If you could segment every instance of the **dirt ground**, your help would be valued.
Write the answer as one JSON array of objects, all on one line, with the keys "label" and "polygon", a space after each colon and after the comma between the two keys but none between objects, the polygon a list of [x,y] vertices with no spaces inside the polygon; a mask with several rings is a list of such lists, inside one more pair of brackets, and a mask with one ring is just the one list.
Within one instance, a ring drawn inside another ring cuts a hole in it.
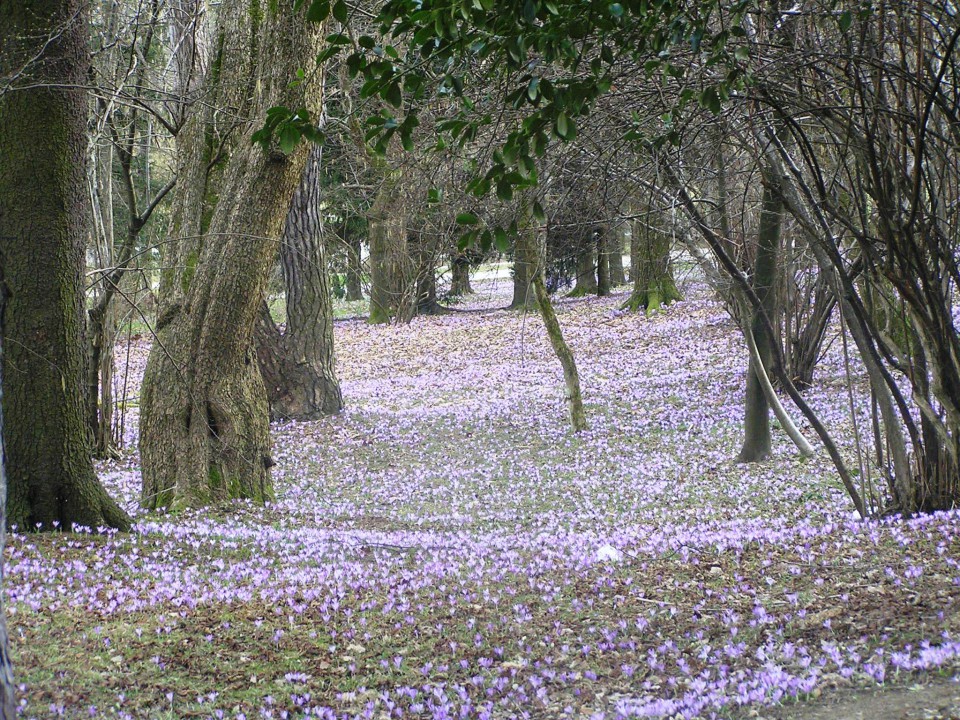
[{"label": "dirt ground", "polygon": [[960,720],[960,683],[945,679],[934,679],[930,681],[901,687],[858,690],[840,690],[824,694],[820,699],[793,706],[782,707],[771,710],[761,710],[752,716],[764,720]]}]

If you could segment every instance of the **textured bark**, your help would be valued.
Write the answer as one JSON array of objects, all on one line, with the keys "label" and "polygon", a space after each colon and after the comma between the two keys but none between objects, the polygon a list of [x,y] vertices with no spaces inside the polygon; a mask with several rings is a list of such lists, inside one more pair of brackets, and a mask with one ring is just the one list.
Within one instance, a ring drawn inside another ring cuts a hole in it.
[{"label": "textured bark", "polygon": [[[301,147],[288,156],[273,147],[268,153],[248,141],[252,127],[238,118],[262,118],[271,106],[319,108],[322,88],[311,73],[301,84],[290,83],[305,57],[315,56],[322,29],[306,21],[285,2],[274,4],[229,0],[220,6],[215,57],[205,82],[210,104],[198,105],[178,137],[178,187],[162,284],[157,324],[158,335],[150,355],[143,383],[140,449],[143,463],[143,505],[148,508],[196,506],[231,498],[249,498],[261,503],[271,496],[268,402],[251,341],[286,213],[305,166],[307,147]],[[214,140],[231,137],[228,143],[214,148]],[[211,158],[225,158],[211,171]],[[230,112],[212,111],[217,106],[229,108]]]},{"label": "textured bark", "polygon": [[517,247],[515,251],[515,256],[512,269],[513,281],[513,294],[510,309],[533,309],[536,304],[535,294],[531,285],[532,277],[530,266],[523,256],[522,248]]},{"label": "textured bark", "polygon": [[397,172],[387,170],[385,179],[369,212],[368,223],[368,237],[370,248],[371,282],[369,322],[373,324],[387,323],[395,319],[405,323],[411,319],[414,311],[414,289],[411,285],[411,265],[407,247],[406,223],[402,207],[402,198],[399,186],[400,176]]},{"label": "textured bark", "polygon": [[[617,287],[627,284],[626,272],[623,261],[624,233],[621,229],[610,235],[609,244],[605,257],[609,268],[610,285]],[[622,223],[623,228],[629,228],[629,223]]]},{"label": "textured bark", "polygon": [[[431,315],[442,314],[446,310],[437,302],[437,283],[436,276],[437,254],[432,246],[422,239],[416,246],[415,254],[416,268],[416,306],[415,311],[417,315]],[[414,238],[410,238],[408,241],[411,246],[415,244]]]},{"label": "textured bark", "polygon": [[27,529],[77,524],[95,528],[102,526],[129,528],[129,518],[101,487],[92,467],[83,406],[84,327],[83,269],[88,210],[84,168],[87,101],[81,87],[87,82],[87,36],[82,3],[74,0],[43,0],[34,3],[0,3],[0,77],[17,76],[23,87],[0,94],[0,256],[11,295],[4,314],[7,344],[4,371],[4,435],[9,483],[7,523]]},{"label": "textured bark", "polygon": [[343,223],[343,239],[347,246],[347,259],[348,265],[347,270],[346,301],[359,301],[363,299],[362,288],[362,264],[361,260],[362,246],[360,235],[352,231],[346,218]]},{"label": "textured bark", "polygon": [[[776,300],[775,285],[778,274],[778,262],[783,212],[783,202],[778,188],[772,186],[768,177],[764,187],[758,234],[758,242],[753,281],[753,288],[761,303],[761,307],[768,320],[776,318]],[[741,462],[757,462],[768,458],[771,450],[770,409],[755,359],[751,357],[747,378],[745,405],[744,442],[737,459]],[[756,343],[757,353],[764,368],[770,369],[772,357],[772,344],[775,340],[769,331],[770,324],[763,321],[761,310],[757,308],[751,323],[751,329]]]},{"label": "textured bark", "polygon": [[470,263],[468,258],[463,253],[458,253],[454,255],[451,264],[451,285],[449,293],[450,297],[460,297],[474,293],[470,281]]},{"label": "textured bark", "polygon": [[648,316],[662,307],[682,298],[674,280],[670,258],[671,246],[671,236],[656,222],[654,213],[648,213],[646,221],[634,223],[631,238],[631,274],[633,278],[633,291],[623,307],[636,311],[643,308]]},{"label": "textured bark", "polygon": [[596,254],[594,243],[587,243],[580,250],[577,256],[577,271],[574,289],[569,293],[569,297],[579,297],[596,294],[598,290]]},{"label": "textured bark", "polygon": [[[15,687],[5,614],[3,607],[3,595],[0,591],[0,720],[13,720],[17,717],[16,706]],[[3,409],[3,339],[4,331],[3,320],[7,294],[7,290],[3,273],[3,264],[0,262],[0,563],[4,553],[6,523],[5,518],[8,489],[5,465]],[[4,576],[0,564],[0,580]]]},{"label": "textured bark", "polygon": [[286,292],[286,329],[282,334],[272,320],[266,302],[261,303],[256,329],[256,344],[260,367],[269,400],[271,419],[309,420],[338,412],[343,406],[342,396],[335,370],[332,311],[321,222],[319,174],[322,150],[317,146],[311,149],[308,163],[287,215],[280,252],[280,256]]}]

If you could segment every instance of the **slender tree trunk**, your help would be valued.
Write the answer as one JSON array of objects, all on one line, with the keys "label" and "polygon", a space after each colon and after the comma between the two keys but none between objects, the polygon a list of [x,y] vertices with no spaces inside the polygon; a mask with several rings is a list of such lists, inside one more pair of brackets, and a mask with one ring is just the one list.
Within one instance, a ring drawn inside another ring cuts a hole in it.
[{"label": "slender tree trunk", "polygon": [[[764,185],[753,284],[753,288],[761,302],[763,311],[769,320],[776,318],[776,297],[775,286],[778,274],[778,262],[783,212],[783,201],[779,189],[771,185],[773,179],[766,177]],[[745,439],[738,457],[738,462],[757,462],[768,458],[771,450],[770,418],[769,404],[754,360],[751,356],[747,378],[745,406]],[[751,326],[758,353],[764,368],[770,368],[774,341],[760,312],[755,311]]]},{"label": "slender tree trunk", "polygon": [[82,87],[87,81],[87,35],[83,4],[75,0],[40,0],[32,3],[2,3],[0,9],[0,76],[9,77],[23,69],[19,79],[24,86],[0,94],[0,256],[10,293],[4,316],[7,345],[4,370],[4,435],[9,483],[7,522],[22,529],[52,529],[54,523],[68,530],[74,523],[94,528],[106,526],[129,528],[129,518],[101,487],[92,467],[83,403],[84,313],[83,271],[88,209],[84,169],[87,99]]},{"label": "slender tree trunk", "polygon": [[[178,136],[178,195],[171,227],[172,250],[162,282],[156,339],[147,366],[142,389],[141,450],[144,484],[142,502],[147,508],[184,508],[237,497],[262,502],[271,497],[268,401],[251,340],[276,252],[282,224],[305,167],[307,148],[302,146],[287,156],[275,146],[267,152],[249,142],[251,127],[237,118],[262,119],[270,106],[305,107],[317,113],[323,90],[311,73],[299,85],[291,82],[304,59],[317,53],[321,29],[307,21],[285,0],[277,4],[228,0],[219,7],[218,56],[211,64],[206,89],[211,103],[196,110]],[[211,145],[219,137],[237,138],[221,148]],[[211,172],[210,160],[218,155],[227,158]],[[212,112],[216,103],[233,109],[228,113]]]},{"label": "slender tree trunk", "polygon": [[343,406],[342,395],[335,371],[332,310],[321,224],[319,175],[321,158],[321,146],[312,148],[300,185],[295,194],[287,216],[280,252],[286,295],[286,329],[282,335],[270,316],[266,302],[261,303],[255,335],[258,358],[269,401],[271,417],[277,419],[309,420],[338,412]]},{"label": "slender tree trunk", "polygon": [[[617,287],[625,285],[627,281],[625,269],[623,261],[623,251],[625,242],[625,230],[619,229],[615,232],[611,233],[609,239],[609,247],[606,256],[609,267],[609,273],[611,285]],[[622,223],[622,228],[629,228],[630,223],[626,222]]]},{"label": "slender tree trunk", "polygon": [[587,429],[586,414],[583,406],[579,375],[573,354],[565,340],[546,287],[545,269],[546,263],[546,234],[545,229],[537,227],[529,208],[523,208],[523,223],[518,240],[518,254],[522,256],[526,267],[530,269],[530,282],[550,343],[563,369],[565,388],[565,393],[571,425],[575,433]]},{"label": "slender tree trunk", "polygon": [[604,224],[599,227],[599,233],[597,239],[598,254],[597,271],[597,296],[608,296],[611,291],[611,276],[610,249],[614,244],[610,235],[608,225]]},{"label": "slender tree trunk", "polygon": [[348,219],[344,217],[343,226],[343,239],[347,246],[347,272],[346,301],[359,301],[363,299],[362,288],[362,245],[360,236],[350,229]]}]

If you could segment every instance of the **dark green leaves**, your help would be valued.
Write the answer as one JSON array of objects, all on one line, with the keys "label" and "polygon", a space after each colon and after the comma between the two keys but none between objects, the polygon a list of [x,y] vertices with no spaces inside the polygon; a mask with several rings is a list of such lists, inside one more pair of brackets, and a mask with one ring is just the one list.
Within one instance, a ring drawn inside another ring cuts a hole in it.
[{"label": "dark green leaves", "polygon": [[308,8],[306,16],[309,21],[317,23],[323,22],[328,16],[330,12],[330,4],[329,0],[314,0]]}]

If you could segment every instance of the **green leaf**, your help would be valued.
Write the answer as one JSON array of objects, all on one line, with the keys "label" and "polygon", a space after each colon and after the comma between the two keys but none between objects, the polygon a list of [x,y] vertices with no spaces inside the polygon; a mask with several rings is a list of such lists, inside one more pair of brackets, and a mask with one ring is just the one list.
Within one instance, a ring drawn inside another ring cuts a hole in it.
[{"label": "green leaf", "polygon": [[466,212],[468,213],[461,213],[456,216],[456,223],[460,225],[476,225],[479,223],[479,219],[475,214]]},{"label": "green leaf", "polygon": [[720,97],[716,89],[712,87],[708,87],[701,93],[700,102],[703,107],[715,115],[721,114],[722,106]]},{"label": "green leaf", "polygon": [[394,81],[381,92],[381,96],[388,102],[395,107],[399,107],[402,105],[403,99],[401,87],[399,81]]},{"label": "green leaf", "polygon": [[532,208],[532,214],[534,219],[541,224],[545,223],[546,219],[545,211],[539,201],[534,201]]},{"label": "green leaf", "polygon": [[852,14],[850,10],[845,10],[847,11],[842,12],[839,18],[838,22],[839,28],[841,32],[846,33],[851,26],[852,22]]},{"label": "green leaf", "polygon": [[502,253],[506,253],[510,248],[510,240],[505,230],[500,227],[496,227],[494,234],[494,240],[497,250]]},{"label": "green leaf", "polygon": [[342,0],[338,0],[333,6],[332,12],[335,19],[342,23],[346,23],[348,18],[348,9],[346,3]]},{"label": "green leaf", "polygon": [[289,154],[293,152],[299,142],[301,135],[300,131],[294,126],[290,125],[286,125],[279,131],[278,140],[280,148],[285,154]]},{"label": "green leaf", "polygon": [[622,3],[611,3],[608,8],[611,15],[617,18],[621,18],[624,13],[624,9]]},{"label": "green leaf", "polygon": [[314,0],[308,9],[306,16],[308,21],[319,23],[323,22],[329,14],[330,10],[330,4],[329,0]]},{"label": "green leaf", "polygon": [[568,137],[569,131],[569,122],[565,113],[562,112],[558,114],[555,124],[555,129],[556,133],[560,138],[565,139]]},{"label": "green leaf", "polygon": [[526,92],[528,98],[530,102],[534,102],[537,100],[539,93],[539,86],[540,80],[538,77],[534,77],[529,80]]},{"label": "green leaf", "polygon": [[750,55],[749,48],[745,46],[740,46],[735,49],[734,54],[735,59],[742,62],[746,62],[750,59]]},{"label": "green leaf", "polygon": [[442,190],[435,187],[433,187],[428,190],[428,203],[434,204],[442,202]]}]

